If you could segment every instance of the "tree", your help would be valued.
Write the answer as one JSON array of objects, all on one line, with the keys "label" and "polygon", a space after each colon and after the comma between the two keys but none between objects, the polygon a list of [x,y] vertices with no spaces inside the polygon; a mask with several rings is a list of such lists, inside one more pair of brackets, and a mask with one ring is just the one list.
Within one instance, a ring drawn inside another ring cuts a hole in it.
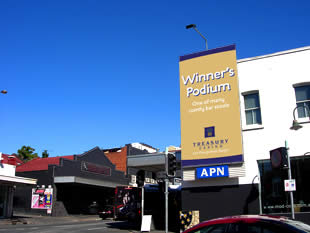
[{"label": "tree", "polygon": [[47,150],[44,150],[42,153],[42,158],[48,158],[49,156],[49,152],[48,154]]},{"label": "tree", "polygon": [[22,148],[17,151],[18,157],[24,161],[25,162],[29,161],[35,158],[38,158],[38,154],[33,152],[35,151],[35,149],[29,146],[22,146]]}]

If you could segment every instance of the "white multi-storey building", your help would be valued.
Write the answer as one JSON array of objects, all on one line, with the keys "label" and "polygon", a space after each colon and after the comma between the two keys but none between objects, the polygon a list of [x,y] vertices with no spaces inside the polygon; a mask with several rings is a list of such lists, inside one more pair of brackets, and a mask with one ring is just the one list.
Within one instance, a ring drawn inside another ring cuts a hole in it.
[{"label": "white multi-storey building", "polygon": [[[270,151],[277,148],[288,146],[291,159],[292,171],[292,178],[296,179],[296,185],[297,189],[294,193],[294,208],[297,219],[305,220],[310,207],[310,187],[308,183],[310,171],[310,146],[309,142],[310,128],[309,114],[310,102],[310,46],[261,56],[238,60],[238,69],[244,157],[244,163],[229,165],[229,177],[223,178],[195,179],[195,169],[183,169],[182,210],[199,210],[201,220],[227,215],[240,214],[257,214],[262,213],[291,215],[289,192],[284,192],[284,180],[289,178],[287,169],[272,169],[270,161]],[[294,118],[301,124],[302,128],[295,130],[290,129]]]}]

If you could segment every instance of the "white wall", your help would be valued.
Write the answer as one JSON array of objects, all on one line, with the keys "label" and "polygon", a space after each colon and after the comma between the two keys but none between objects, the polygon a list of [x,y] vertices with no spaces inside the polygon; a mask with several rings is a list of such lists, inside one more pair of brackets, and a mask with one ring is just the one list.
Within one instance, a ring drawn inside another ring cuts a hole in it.
[{"label": "white wall", "polygon": [[0,175],[9,176],[15,176],[15,166],[7,164],[0,163]]},{"label": "white wall", "polygon": [[[246,126],[243,95],[240,95],[241,112],[243,133],[244,151],[244,156],[246,164],[246,178],[240,178],[240,183],[248,183],[252,182],[253,177],[258,174],[257,159],[270,159],[269,151],[279,147],[285,146],[285,139],[288,143],[290,156],[299,156],[310,151],[309,138],[310,128],[310,124],[303,124],[303,128],[296,131],[290,129],[293,119],[293,111],[296,106],[295,90],[292,85],[303,82],[310,82],[310,74],[309,70],[310,60],[310,46],[302,48],[278,53],[267,56],[260,57],[260,59],[246,59],[238,61],[239,85],[240,93],[254,90],[258,90],[259,92],[262,120],[262,125],[255,130],[244,131],[250,128]],[[298,117],[296,111],[296,118]]]},{"label": "white wall", "polygon": [[151,147],[144,145],[140,143],[132,143],[131,146],[141,150],[146,150],[150,153],[156,153],[157,151],[157,150]]},{"label": "white wall", "polygon": [[9,176],[15,176],[15,174],[16,166],[11,165],[7,164],[3,164],[2,152],[0,152],[0,175]]}]

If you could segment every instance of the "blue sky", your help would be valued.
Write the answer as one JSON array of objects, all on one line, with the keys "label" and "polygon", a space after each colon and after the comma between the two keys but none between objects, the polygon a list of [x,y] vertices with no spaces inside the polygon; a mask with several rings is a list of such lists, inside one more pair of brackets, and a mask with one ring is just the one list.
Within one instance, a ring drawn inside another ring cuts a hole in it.
[{"label": "blue sky", "polygon": [[1,0],[0,5],[0,26],[1,30],[0,45],[0,88],[8,91],[7,95],[0,95],[0,127],[1,131],[0,151],[4,153],[14,153],[25,144],[36,149],[40,156],[45,149],[53,156],[82,153],[95,147],[108,148],[123,146],[128,143],[143,142],[161,150],[170,145],[180,146],[180,124],[178,66],[179,56],[206,49],[204,42],[194,30],[186,30],[185,26],[192,23],[196,24],[201,33],[207,37],[209,48],[214,48],[236,43],[238,59],[256,56],[310,45],[310,1],[272,1],[268,0],[234,1],[209,0],[193,1],[155,1],[55,0],[51,1]]}]

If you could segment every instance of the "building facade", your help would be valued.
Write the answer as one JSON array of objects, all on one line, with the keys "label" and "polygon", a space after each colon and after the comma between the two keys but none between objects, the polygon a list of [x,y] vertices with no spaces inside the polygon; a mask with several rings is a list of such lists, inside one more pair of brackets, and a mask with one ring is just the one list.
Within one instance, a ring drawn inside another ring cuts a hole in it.
[{"label": "building facade", "polygon": [[[135,143],[134,145],[128,144],[123,147],[106,149],[102,149],[96,147],[80,155],[74,155],[45,158],[37,158],[30,161],[17,167],[17,174],[27,177],[34,178],[38,180],[37,186],[17,188],[14,203],[14,210],[21,212],[29,212],[41,214],[50,214],[53,216],[65,216],[69,214],[94,214],[107,205],[113,204],[115,187],[129,184],[127,173],[127,156],[135,154],[144,154],[155,149],[145,144]],[[43,202],[48,196],[51,200],[46,207]],[[33,202],[38,199],[37,203]],[[40,204],[40,197],[42,203]]]},{"label": "building facade", "polygon": [[23,177],[16,176],[15,173],[16,165],[22,163],[16,156],[12,155],[2,154],[0,151],[0,218],[5,218],[12,217],[13,213],[13,201],[15,189],[18,187],[24,187],[31,186],[36,184],[37,180]]},{"label": "building facade", "polygon": [[[243,163],[228,164],[228,177],[222,177],[203,179],[196,179],[196,169],[190,168],[183,168],[182,205],[182,210],[199,210],[200,220],[204,220],[225,215],[244,214],[278,214],[290,216],[291,210],[289,192],[284,192],[284,180],[289,178],[287,170],[279,169],[272,169],[270,162],[270,150],[288,145],[292,168],[292,178],[296,179],[297,189],[294,193],[294,209],[296,213],[296,218],[309,222],[308,210],[310,206],[309,191],[307,180],[310,167],[306,165],[310,162],[310,147],[307,142],[310,131],[309,119],[310,95],[310,74],[309,70],[310,46],[257,57],[238,60],[237,65],[238,69],[243,145],[244,159]],[[298,130],[290,130],[294,118],[301,122],[302,128]]]},{"label": "building facade", "polygon": [[[106,157],[104,150],[96,147],[80,155],[65,156],[46,158],[37,158],[17,167],[17,174],[27,177],[36,178],[38,181],[37,186],[17,188],[14,203],[14,211],[29,213],[50,214],[53,216],[65,216],[69,214],[91,214],[96,213],[101,208],[110,203],[114,195],[114,187],[121,185],[127,185],[128,181],[124,172],[117,170],[115,165]],[[51,189],[52,198],[52,202],[51,206],[47,208],[43,205],[41,209],[40,205],[31,204],[36,195],[40,196],[41,191],[42,199],[45,198],[43,194],[46,192],[46,188]]]}]

